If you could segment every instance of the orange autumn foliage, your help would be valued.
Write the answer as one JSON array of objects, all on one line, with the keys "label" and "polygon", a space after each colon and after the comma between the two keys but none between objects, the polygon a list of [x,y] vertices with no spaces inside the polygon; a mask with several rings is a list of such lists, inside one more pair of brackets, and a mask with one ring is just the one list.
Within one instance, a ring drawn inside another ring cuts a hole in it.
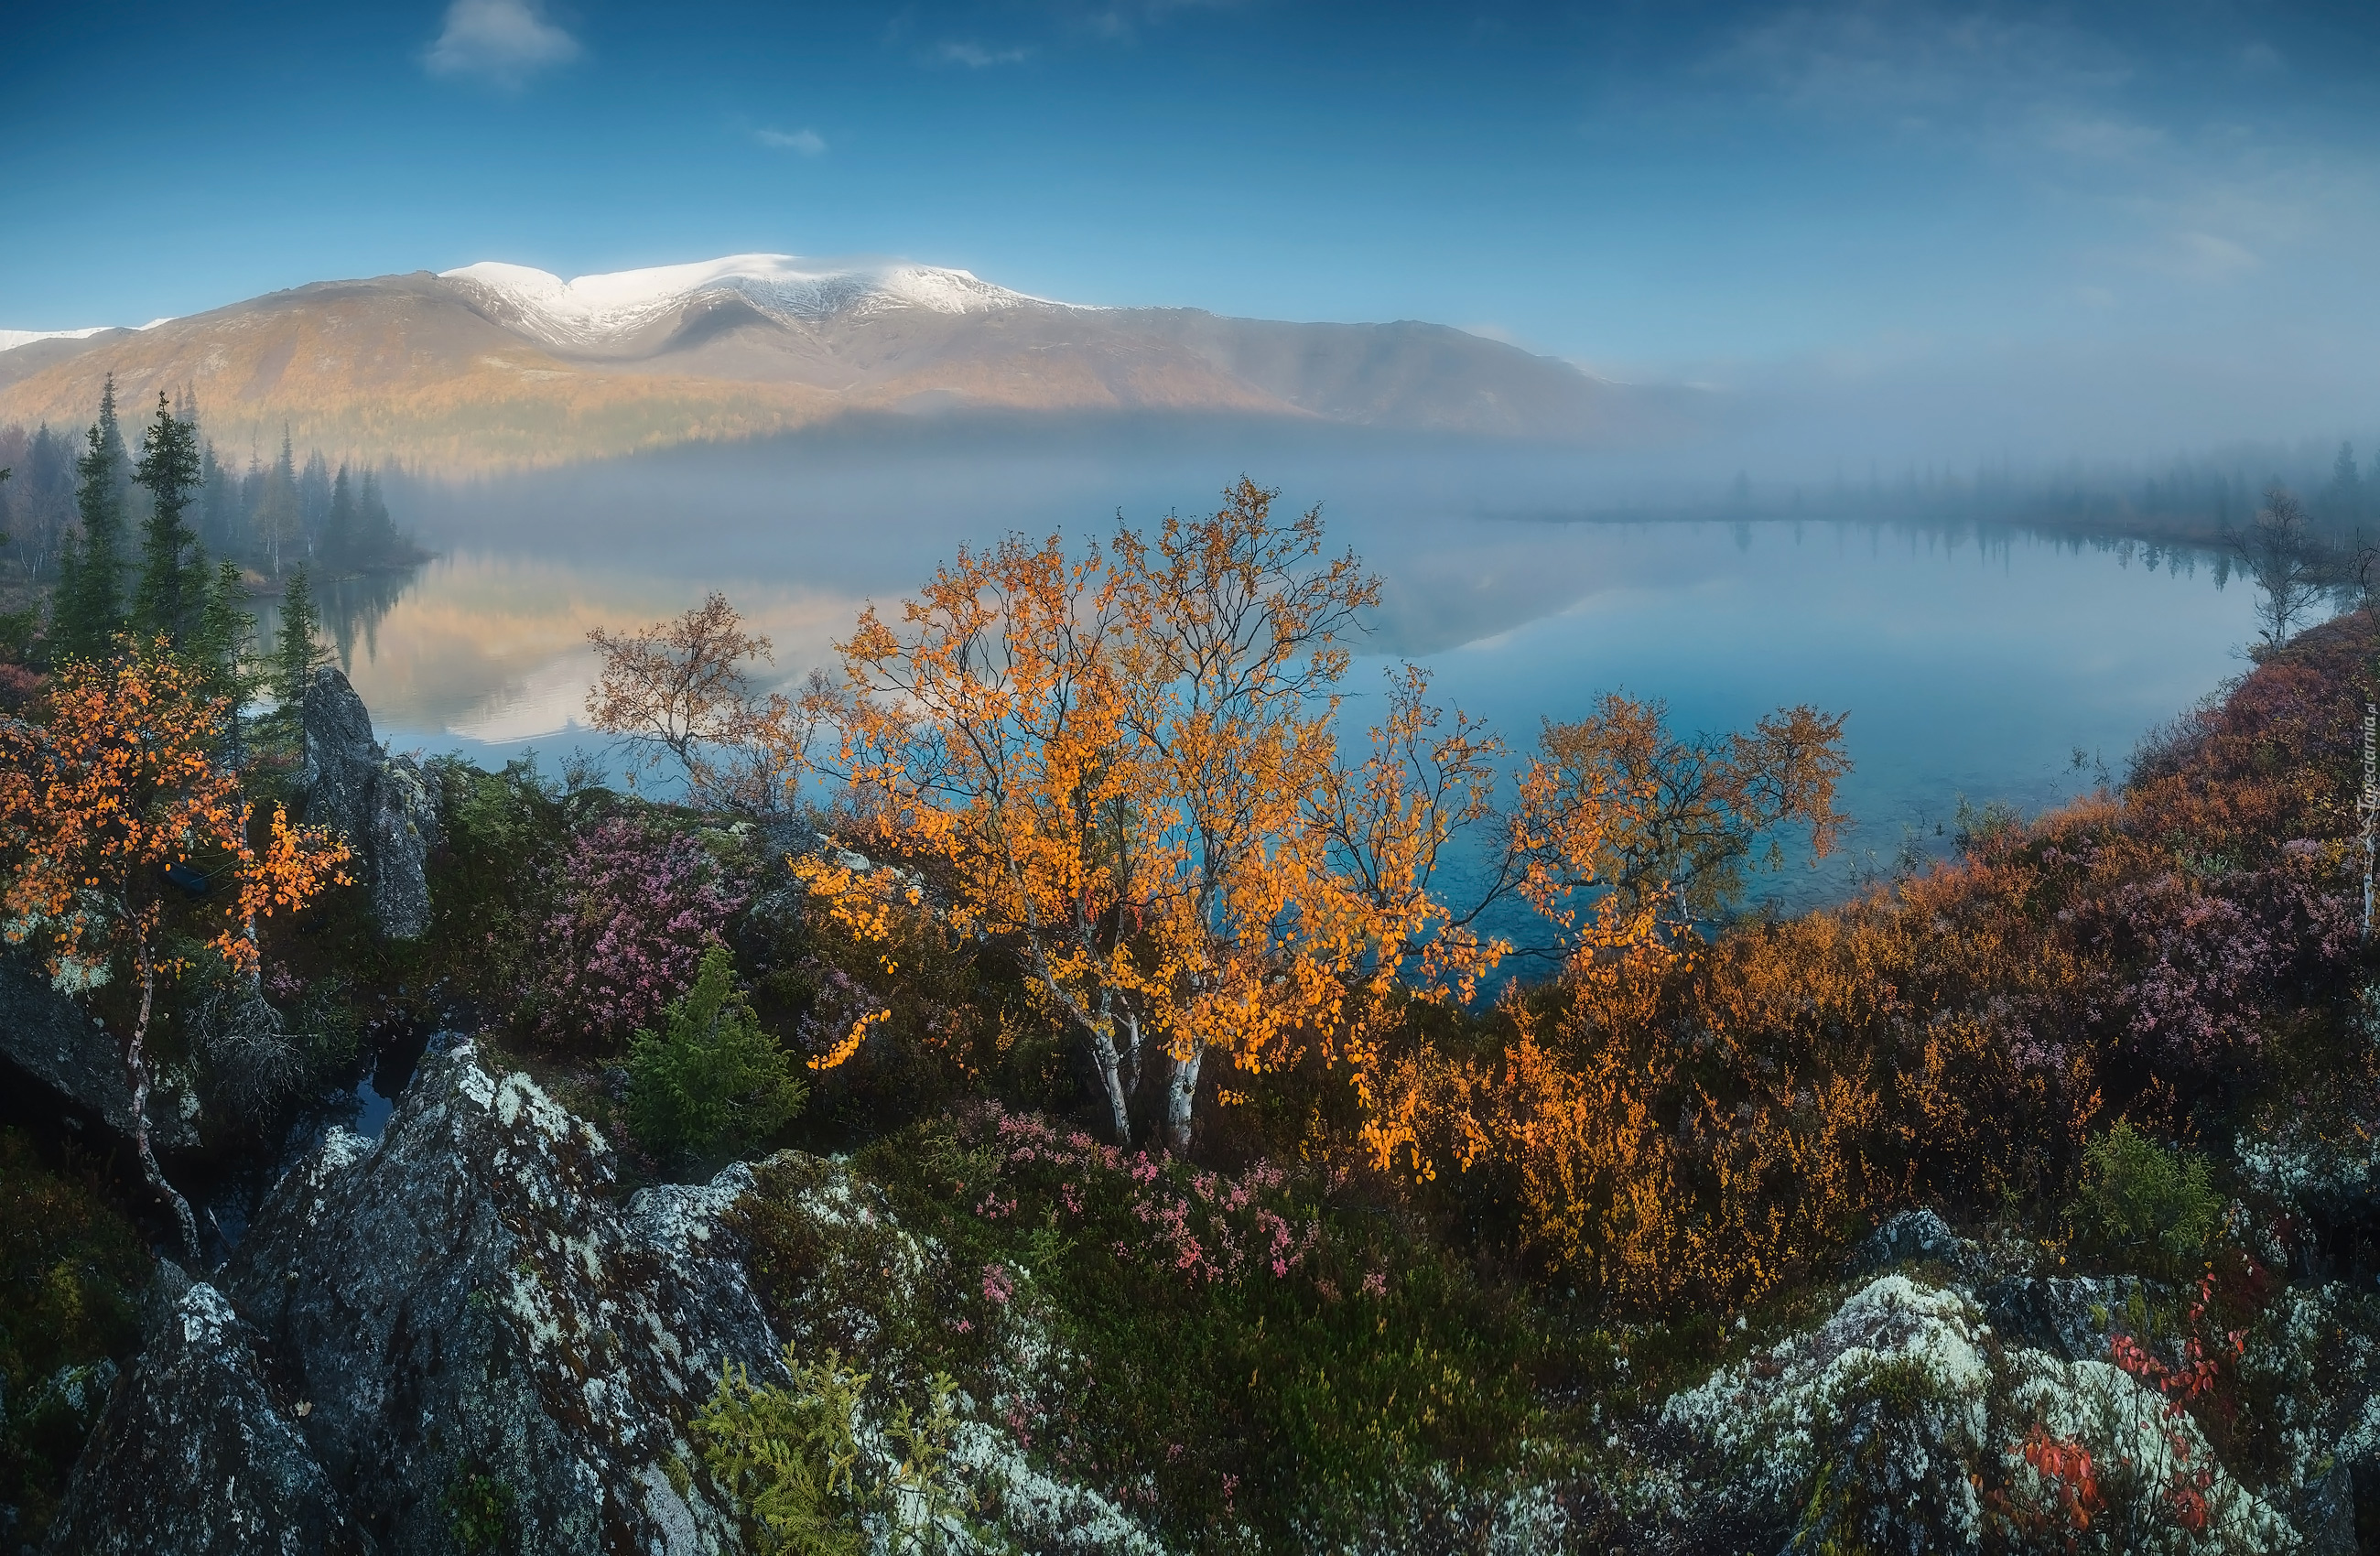
[{"label": "orange autumn foliage", "polygon": [[251,808],[242,797],[237,774],[215,764],[212,753],[227,709],[207,694],[203,673],[176,658],[161,641],[130,649],[111,664],[67,664],[48,693],[42,723],[0,724],[0,825],[7,852],[7,880],[0,899],[10,942],[43,941],[54,973],[98,967],[115,953],[131,954],[141,976],[180,969],[151,955],[170,902],[164,870],[177,865],[200,869],[217,889],[180,910],[232,968],[248,971],[255,965],[254,919],[300,907],[339,874],[348,849],[317,828],[293,828],[276,806],[261,848],[250,841]]},{"label": "orange autumn foliage", "polygon": [[[1494,950],[1463,932],[1431,933],[1448,918],[1427,880],[1452,828],[1481,818],[1489,745],[1460,713],[1445,734],[1417,676],[1397,687],[1367,762],[1342,766],[1334,725],[1348,630],[1378,589],[1351,556],[1321,562],[1318,514],[1280,524],[1269,513],[1274,494],[1243,480],[1210,517],[1168,520],[1153,537],[1121,530],[1107,552],[1012,538],[985,552],[963,550],[890,625],[870,609],[845,645],[837,766],[867,838],[947,881],[953,930],[1016,944],[1035,989],[1092,1050],[1116,1134],[1126,1137],[1144,1063],[1166,1064],[1162,1130],[1172,1149],[1185,1149],[1203,1055],[1219,1048],[1245,1074],[1260,1075],[1310,1052],[1362,1065],[1374,1007],[1408,966],[1427,984],[1466,988]],[[869,873],[824,857],[795,868],[855,930],[868,925]]]},{"label": "orange autumn foliage", "polygon": [[1976,828],[1957,858],[1819,913],[1580,954],[1555,985],[1507,997],[1507,1036],[1467,1052],[1412,1041],[1383,1062],[1368,1137],[1378,1161],[1450,1185],[1538,1263],[1634,1307],[1690,1295],[1728,1307],[1823,1265],[1877,1217],[1911,1202],[1988,1214],[2007,1197],[2056,1200],[2068,1191],[2088,1136],[2118,1116],[2165,1133],[2245,1093],[2282,1043],[2346,995],[2357,961],[2352,875],[2362,675],[2380,638],[2360,614],[2307,634],[2145,750],[2125,792],[2088,796],[2029,824],[1999,820]]}]

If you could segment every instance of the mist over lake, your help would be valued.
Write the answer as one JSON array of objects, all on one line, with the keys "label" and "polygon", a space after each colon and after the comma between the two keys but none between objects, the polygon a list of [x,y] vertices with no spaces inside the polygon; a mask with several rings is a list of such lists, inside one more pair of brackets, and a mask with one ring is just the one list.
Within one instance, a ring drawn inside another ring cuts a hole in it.
[{"label": "mist over lake", "polygon": [[1329,548],[1352,547],[1385,578],[1347,687],[1351,723],[1376,700],[1380,671],[1407,657],[1432,668],[1438,699],[1485,717],[1516,748],[1533,740],[1540,719],[1576,719],[1607,691],[1666,699],[1681,731],[1739,728],[1782,704],[1849,713],[1851,845],[1815,872],[1789,871],[1759,890],[1788,906],[1839,896],[1910,846],[1939,857],[1961,799],[2035,811],[2121,774],[2139,738],[2240,674],[2253,628],[2252,591],[2207,553],[2086,532],[1876,519],[1873,503],[1844,517],[1813,496],[1796,519],[1632,519],[1627,498],[1651,478],[1620,461],[1552,449],[1240,426],[1071,435],[925,422],[849,436],[692,449],[559,471],[406,490],[405,508],[440,556],[403,580],[363,580],[332,595],[332,623],[354,683],[395,748],[462,751],[487,762],[535,749],[546,761],[604,743],[581,726],[595,663],[585,632],[662,620],[719,589],[776,645],[776,673],[788,684],[825,664],[866,601],[892,607],[963,545],[983,546],[1009,530],[1084,540],[1213,507],[1223,484],[1244,470],[1282,490],[1281,505],[1323,506]]}]

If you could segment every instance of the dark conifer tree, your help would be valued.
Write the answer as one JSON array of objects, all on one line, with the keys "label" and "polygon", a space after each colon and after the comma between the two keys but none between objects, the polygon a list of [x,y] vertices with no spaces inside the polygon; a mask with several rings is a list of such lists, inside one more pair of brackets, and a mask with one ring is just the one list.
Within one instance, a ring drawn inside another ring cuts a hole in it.
[{"label": "dark conifer tree", "polygon": [[61,658],[101,660],[112,653],[115,637],[124,626],[123,490],[119,478],[122,440],[115,423],[112,376],[103,400],[101,419],[86,434],[86,452],[76,461],[76,503],[81,528],[80,539],[61,553],[58,588],[54,598],[53,653]]},{"label": "dark conifer tree", "polygon": [[143,527],[141,566],[133,619],[140,632],[165,637],[180,646],[199,626],[210,580],[203,554],[197,552],[197,536],[183,517],[199,492],[202,472],[195,426],[176,417],[164,395],[160,393],[155,417],[145,434],[135,480],[151,493],[150,514]]},{"label": "dark conifer tree", "polygon": [[327,563],[336,569],[350,566],[357,563],[359,534],[358,509],[348,467],[344,464],[338,468],[333,486],[331,501],[324,527],[322,554]]},{"label": "dark conifer tree", "polygon": [[318,667],[329,662],[330,653],[320,645],[321,617],[312,599],[307,569],[301,565],[293,571],[285,589],[270,671],[270,688],[277,703],[274,721],[285,735],[295,736],[304,692]]},{"label": "dark conifer tree", "polygon": [[243,757],[244,711],[263,687],[264,676],[253,650],[254,618],[245,608],[246,590],[238,565],[225,560],[204,582],[203,601],[186,651],[204,667],[212,694],[226,699],[231,710],[227,733],[231,754],[236,763]]},{"label": "dark conifer tree", "polygon": [[312,558],[320,555],[321,541],[328,522],[328,515],[333,494],[332,480],[324,456],[319,449],[310,452],[298,475],[297,481],[301,530],[304,536],[307,556]]},{"label": "dark conifer tree", "polygon": [[278,459],[266,472],[253,513],[257,540],[276,578],[281,577],[285,558],[299,551],[303,538],[290,440],[286,430]]}]

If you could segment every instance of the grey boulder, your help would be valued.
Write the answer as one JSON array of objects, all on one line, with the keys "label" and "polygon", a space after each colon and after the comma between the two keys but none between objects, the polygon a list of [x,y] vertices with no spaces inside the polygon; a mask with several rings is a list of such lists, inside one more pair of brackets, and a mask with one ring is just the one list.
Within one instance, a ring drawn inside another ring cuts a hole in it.
[{"label": "grey boulder", "polygon": [[722,1219],[752,1180],[739,1166],[707,1185],[650,1188],[619,1207],[610,1147],[523,1076],[491,1072],[468,1046],[427,1060],[377,1145],[338,1131],[274,1191],[224,1278],[226,1292],[309,1407],[306,1439],[361,1526],[392,1552],[443,1552],[455,1549],[458,1505],[475,1508],[492,1548],[523,1552],[649,1551],[674,1556],[736,1548],[735,1522],[693,1475],[684,1428],[730,1360],[767,1372],[780,1350]]},{"label": "grey boulder", "polygon": [[440,839],[435,807],[419,765],[409,757],[393,756],[375,739],[368,710],[336,666],[319,667],[300,706],[306,760],[298,779],[308,821],[331,826],[355,849],[358,879],[366,886],[382,931],[394,939],[415,939],[427,930],[431,916],[425,860]]},{"label": "grey boulder", "polygon": [[274,1397],[239,1319],[215,1287],[190,1284],[163,1311],[130,1377],[116,1389],[85,1449],[47,1546],[61,1556],[303,1556],[370,1551],[310,1451],[293,1401]]}]

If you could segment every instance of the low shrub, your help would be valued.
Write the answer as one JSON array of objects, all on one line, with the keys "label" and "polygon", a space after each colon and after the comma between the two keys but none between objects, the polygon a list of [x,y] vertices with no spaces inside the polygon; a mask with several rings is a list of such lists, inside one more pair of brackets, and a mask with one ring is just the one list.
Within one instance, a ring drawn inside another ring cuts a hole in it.
[{"label": "low shrub", "polygon": [[2067,1213],[2068,1223],[2083,1245],[2151,1273],[2172,1274],[2181,1270],[2202,1251],[2223,1222],[2223,1200],[2211,1185],[2207,1161],[2195,1152],[2163,1146],[2121,1120],[2086,1145],[2080,1188]]},{"label": "low shrub", "polygon": [[[1028,1457],[1148,1520],[1176,1548],[1192,1550],[1354,1548],[1425,1526],[1447,1532],[1500,1490],[1548,1434],[1536,1384],[1574,1371],[1562,1333],[1342,1173],[1260,1162],[1235,1175],[1106,1145],[1042,1117],[983,1106],[880,1139],[853,1159],[854,1171],[881,1186],[900,1222],[931,1251],[930,1267],[899,1301],[851,1288],[836,1303],[885,1304],[862,1325],[880,1380],[949,1372],[1001,1422]],[[790,1167],[771,1162],[743,1222],[766,1298],[795,1333],[820,1331],[820,1285],[846,1263],[860,1287],[898,1257],[891,1247],[845,1259],[814,1246],[813,1222],[770,1201],[816,1189]],[[1012,1340],[1046,1360],[1021,1377],[1002,1359]]]},{"label": "low shrub", "polygon": [[745,1514],[762,1556],[855,1556],[868,1550],[868,1526],[880,1526],[893,1556],[937,1556],[945,1550],[975,1549],[967,1536],[975,1501],[950,1476],[949,1459],[955,1428],[954,1387],[945,1375],[929,1380],[927,1410],[917,1415],[905,1401],[895,1405],[883,1433],[890,1451],[880,1465],[862,1453],[855,1423],[870,1377],[844,1366],[838,1355],[806,1363],[789,1344],[782,1357],[789,1384],[753,1383],[744,1367],[730,1363],[691,1427],[706,1465]]}]

